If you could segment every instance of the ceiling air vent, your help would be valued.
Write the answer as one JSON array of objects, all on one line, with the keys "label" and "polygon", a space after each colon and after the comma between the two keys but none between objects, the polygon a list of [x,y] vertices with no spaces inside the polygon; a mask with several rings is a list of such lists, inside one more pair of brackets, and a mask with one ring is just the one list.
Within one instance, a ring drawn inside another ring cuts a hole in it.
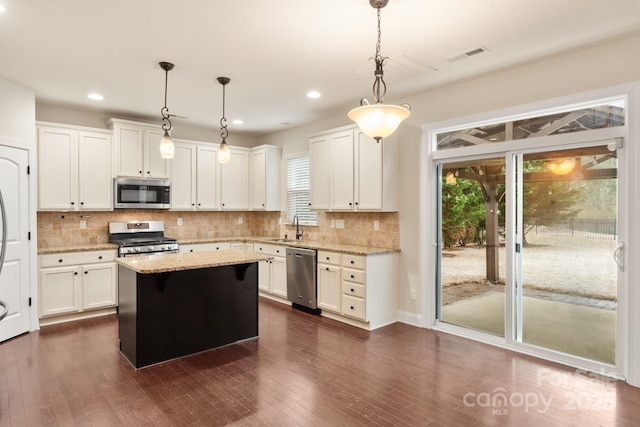
[{"label": "ceiling air vent", "polygon": [[447,59],[449,63],[451,63],[473,56],[479,54],[488,50],[486,47],[482,46],[479,47],[471,50],[451,57]]}]

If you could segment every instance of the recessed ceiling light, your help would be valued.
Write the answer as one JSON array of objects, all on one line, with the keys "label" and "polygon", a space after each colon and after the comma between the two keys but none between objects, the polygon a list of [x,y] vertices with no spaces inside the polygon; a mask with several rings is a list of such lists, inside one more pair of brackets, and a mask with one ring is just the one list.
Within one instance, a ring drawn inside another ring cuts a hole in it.
[{"label": "recessed ceiling light", "polygon": [[100,101],[104,99],[104,98],[101,94],[95,93],[91,93],[86,96],[90,99]]},{"label": "recessed ceiling light", "polygon": [[309,91],[306,96],[309,98],[317,98],[321,97],[321,94],[317,91]]},{"label": "recessed ceiling light", "polygon": [[232,121],[233,124],[240,125],[244,124],[244,121],[240,119],[236,119]]}]

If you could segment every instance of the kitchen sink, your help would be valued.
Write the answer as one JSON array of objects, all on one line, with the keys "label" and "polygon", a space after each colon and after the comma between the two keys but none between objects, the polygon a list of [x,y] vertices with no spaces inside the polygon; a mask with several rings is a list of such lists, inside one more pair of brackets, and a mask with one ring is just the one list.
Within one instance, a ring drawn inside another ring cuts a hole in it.
[{"label": "kitchen sink", "polygon": [[286,243],[293,242],[296,240],[281,238],[273,238],[275,239],[270,239],[270,241],[275,242],[282,243]]}]

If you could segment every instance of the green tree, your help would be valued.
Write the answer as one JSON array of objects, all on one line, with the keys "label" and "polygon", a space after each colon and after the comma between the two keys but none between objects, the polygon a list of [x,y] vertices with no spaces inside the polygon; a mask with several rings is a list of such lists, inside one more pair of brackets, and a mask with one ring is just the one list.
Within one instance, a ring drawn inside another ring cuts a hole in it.
[{"label": "green tree", "polygon": [[484,202],[484,196],[480,187],[477,181],[465,179],[457,179],[455,184],[446,184],[446,180],[443,177],[442,186],[442,232],[443,244],[446,248],[462,242],[470,241],[481,243],[481,233],[484,228],[485,221]]}]

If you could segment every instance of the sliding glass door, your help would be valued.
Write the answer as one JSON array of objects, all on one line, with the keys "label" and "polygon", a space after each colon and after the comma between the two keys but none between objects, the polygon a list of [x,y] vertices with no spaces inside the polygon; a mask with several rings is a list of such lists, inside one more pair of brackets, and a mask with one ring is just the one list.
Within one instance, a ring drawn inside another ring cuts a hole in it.
[{"label": "sliding glass door", "polygon": [[515,338],[524,343],[607,364],[615,365],[618,266],[614,257],[619,244],[618,227],[618,189],[617,144],[613,141],[606,144],[561,150],[514,155],[517,173],[516,222],[516,255],[515,284],[517,333]]},{"label": "sliding glass door", "polygon": [[621,268],[621,248],[618,230],[618,140],[598,143],[586,143],[562,149],[506,152],[502,155],[471,160],[439,162],[436,166],[438,173],[438,200],[437,321],[504,338],[509,343],[519,343],[570,356],[610,365],[616,365],[618,273]]}]

